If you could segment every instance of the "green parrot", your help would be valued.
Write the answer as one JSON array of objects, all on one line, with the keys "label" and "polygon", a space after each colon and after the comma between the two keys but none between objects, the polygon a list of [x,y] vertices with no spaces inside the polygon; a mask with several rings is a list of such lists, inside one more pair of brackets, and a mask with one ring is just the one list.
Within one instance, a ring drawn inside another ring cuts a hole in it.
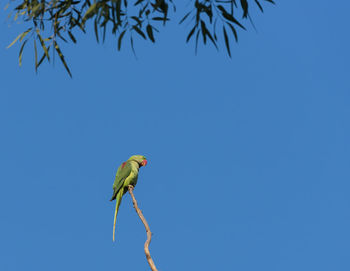
[{"label": "green parrot", "polygon": [[147,161],[145,157],[141,155],[132,155],[127,161],[122,163],[118,168],[113,186],[113,195],[110,201],[116,200],[116,204],[114,217],[113,234],[113,241],[115,241],[115,232],[116,220],[119,207],[123,196],[128,190],[128,186],[131,185],[135,187],[138,177],[139,168],[146,165]]}]

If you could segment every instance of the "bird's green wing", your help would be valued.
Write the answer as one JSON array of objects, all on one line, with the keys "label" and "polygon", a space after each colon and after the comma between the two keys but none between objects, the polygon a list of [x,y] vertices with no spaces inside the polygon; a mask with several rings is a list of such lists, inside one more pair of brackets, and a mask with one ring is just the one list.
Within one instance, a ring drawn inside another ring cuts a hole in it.
[{"label": "bird's green wing", "polygon": [[113,195],[111,199],[111,201],[115,199],[119,191],[123,186],[125,179],[130,175],[131,171],[131,165],[129,162],[125,162],[121,164],[117,171],[115,180],[113,186]]}]

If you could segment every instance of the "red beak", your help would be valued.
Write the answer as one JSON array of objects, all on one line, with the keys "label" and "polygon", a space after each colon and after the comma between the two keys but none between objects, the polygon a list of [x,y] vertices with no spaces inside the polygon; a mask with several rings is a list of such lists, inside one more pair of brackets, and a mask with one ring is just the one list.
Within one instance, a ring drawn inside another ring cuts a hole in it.
[{"label": "red beak", "polygon": [[142,166],[146,166],[147,164],[147,160],[146,159],[142,161],[141,164]]}]

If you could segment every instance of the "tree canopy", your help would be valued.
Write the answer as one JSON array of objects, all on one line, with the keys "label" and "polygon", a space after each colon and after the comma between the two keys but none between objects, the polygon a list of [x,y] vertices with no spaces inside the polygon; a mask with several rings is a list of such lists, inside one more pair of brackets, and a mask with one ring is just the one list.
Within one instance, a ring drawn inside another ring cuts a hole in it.
[{"label": "tree canopy", "polygon": [[[57,53],[69,75],[71,74],[59,44],[63,42],[77,42],[76,35],[77,31],[87,32],[94,31],[97,41],[103,42],[108,34],[116,35],[117,47],[119,51],[126,39],[134,52],[134,39],[137,35],[142,39],[152,42],[156,42],[156,33],[160,31],[160,26],[166,26],[167,22],[173,18],[176,11],[176,4],[174,0],[64,0],[11,0],[7,7],[10,11],[9,17],[15,20],[23,20],[29,26],[26,30],[18,35],[8,48],[17,42],[21,43],[19,54],[19,65],[22,64],[23,49],[29,40],[33,40],[36,71],[44,60],[51,61],[53,54]],[[211,43],[218,49],[220,38],[225,46],[228,54],[231,58],[230,42],[238,40],[238,29],[246,29],[242,20],[247,19],[251,20],[250,13],[250,5],[255,5],[263,12],[263,2],[269,2],[274,4],[274,0],[189,0],[186,10],[182,11],[180,23],[188,22],[189,28],[185,42],[193,40],[196,52],[199,41],[204,44]],[[94,30],[88,30],[87,23],[90,19],[93,23],[89,26]]]}]

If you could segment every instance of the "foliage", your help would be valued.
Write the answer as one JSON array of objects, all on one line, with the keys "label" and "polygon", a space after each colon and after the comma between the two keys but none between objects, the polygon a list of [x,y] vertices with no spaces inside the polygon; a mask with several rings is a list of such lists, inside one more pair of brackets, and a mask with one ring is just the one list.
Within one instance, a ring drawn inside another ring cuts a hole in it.
[{"label": "foliage", "polygon": [[[29,28],[19,35],[7,48],[19,41],[21,45],[19,52],[19,62],[21,66],[23,50],[29,39],[33,39],[36,71],[44,60],[51,61],[53,54],[57,53],[59,57],[71,77],[71,73],[59,45],[60,42],[78,42],[75,36],[77,31],[87,32],[86,23],[91,19],[97,41],[104,41],[107,31],[117,37],[117,47],[119,51],[127,35],[133,52],[135,35],[155,43],[155,32],[159,32],[158,27],[164,25],[170,20],[169,13],[176,11],[175,3],[171,0],[92,0],[43,0],[9,0],[16,6],[9,16],[16,20],[21,19],[31,25]],[[218,49],[218,42],[220,38],[224,41],[228,55],[231,57],[230,38],[238,39],[237,29],[246,29],[236,14],[240,13],[242,19],[250,18],[249,7],[253,2],[263,13],[262,1],[275,3],[271,0],[191,0],[190,9],[182,18],[179,23],[187,22],[191,24],[186,41],[194,40],[196,53],[199,41],[205,44],[209,41]],[[42,52],[38,58],[38,50]]]}]

